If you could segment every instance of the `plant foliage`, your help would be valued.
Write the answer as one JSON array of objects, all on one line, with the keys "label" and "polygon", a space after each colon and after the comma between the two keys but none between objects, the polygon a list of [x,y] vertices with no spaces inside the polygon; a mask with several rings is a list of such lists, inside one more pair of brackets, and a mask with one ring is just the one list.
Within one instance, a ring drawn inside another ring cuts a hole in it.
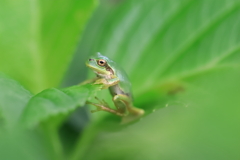
[{"label": "plant foliage", "polygon": [[[0,1],[0,12],[1,18],[0,36],[5,38],[0,39],[0,71],[5,73],[0,75],[0,114],[1,120],[0,149],[3,153],[1,159],[54,159],[85,160],[128,159],[134,160],[149,159],[154,160],[177,159],[184,160],[201,159],[239,159],[240,137],[239,117],[240,111],[240,82],[240,20],[240,2],[235,0],[127,0],[114,1],[110,0],[101,1],[90,17],[95,5],[93,1],[25,1],[13,3],[9,0]],[[105,99],[110,99],[109,93],[100,90],[100,86],[91,84],[76,85],[87,78],[88,72],[84,62],[95,52],[100,52],[121,65],[129,75],[133,87],[134,105],[143,109],[147,112],[140,120],[126,125],[120,125],[120,117],[106,113],[98,112],[90,115],[88,109],[77,110],[96,94]],[[85,29],[78,44],[77,40],[85,25]],[[33,148],[31,144],[38,147]]]}]

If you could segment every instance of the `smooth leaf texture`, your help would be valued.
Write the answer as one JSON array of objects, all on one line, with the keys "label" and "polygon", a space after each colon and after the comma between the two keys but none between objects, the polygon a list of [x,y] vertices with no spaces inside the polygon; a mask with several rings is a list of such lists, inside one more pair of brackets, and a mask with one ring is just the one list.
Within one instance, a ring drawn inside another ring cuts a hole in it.
[{"label": "smooth leaf texture", "polygon": [[[92,119],[88,123],[72,119],[70,124],[63,121],[78,107],[83,106],[86,100],[98,90],[100,86],[92,85],[75,86],[63,89],[47,88],[57,86],[62,77],[70,59],[85,23],[94,6],[93,1],[49,1],[45,0],[23,1],[2,0],[0,4],[0,70],[8,74],[34,93],[41,92],[34,96],[15,81],[0,74],[0,114],[3,121],[0,134],[1,143],[0,147],[1,159],[35,159],[66,159],[75,160],[118,159],[135,160],[150,159],[211,160],[216,159],[223,160],[234,159],[239,160],[240,136],[239,118],[240,94],[240,67],[239,63],[240,57],[240,2],[236,0],[119,0],[102,0],[86,28],[63,84],[65,86],[76,84],[85,79],[87,72],[87,68],[84,63],[89,55],[100,52],[116,62],[125,69],[131,80],[135,106],[143,109],[147,112],[141,120],[125,125],[119,125],[120,118],[109,113],[99,112],[92,114]],[[17,128],[19,120],[32,129],[30,133]],[[88,124],[84,131],[71,128],[73,124]],[[111,97],[107,90],[99,92],[101,97],[108,101]],[[5,125],[15,129],[6,131]]]},{"label": "smooth leaf texture", "polygon": [[10,132],[8,132],[1,130],[0,137],[1,142],[0,145],[0,151],[1,159],[12,160],[20,159],[23,160],[34,160],[32,159],[41,160],[48,160],[52,159],[50,154],[49,151],[50,148],[46,144],[44,137],[40,136],[37,132],[29,132],[20,130],[15,128],[15,129]]},{"label": "smooth leaf texture", "polygon": [[30,1],[26,0],[15,1],[7,0],[0,1],[0,38],[1,36],[0,45],[0,51],[1,55],[0,64],[0,70],[17,80],[27,88],[36,93],[44,89],[57,86],[59,84],[69,62],[75,50],[76,45],[79,39],[79,36],[84,27],[86,22],[94,7],[94,0],[84,1],[75,0],[69,1],[59,0],[61,1],[35,0]]},{"label": "smooth leaf texture", "polygon": [[19,83],[13,80],[5,75],[1,73],[0,76],[0,86],[1,90],[0,95],[0,108],[1,118],[3,119],[5,126],[10,127],[16,127],[15,125],[19,122],[20,118],[21,115],[25,107],[29,100],[32,96],[32,94],[21,86]]},{"label": "smooth leaf texture", "polygon": [[[222,0],[218,1],[212,0],[166,0],[129,0],[107,5],[103,3],[96,11],[87,27],[79,47],[79,51],[75,57],[79,57],[83,53],[92,54],[96,52],[100,52],[120,64],[126,71],[130,77],[137,106],[145,109],[148,115],[139,122],[119,132],[113,132],[106,130],[105,119],[102,120],[102,124],[87,129],[74,152],[72,159],[119,159],[227,159],[239,159],[239,120],[239,93],[235,88],[239,88],[240,32],[240,20],[240,2],[233,0]],[[74,61],[68,73],[69,82],[73,79],[81,76],[73,67],[82,66]],[[156,109],[162,108],[168,106],[168,107],[152,113]],[[97,132],[95,137],[91,137],[93,132]]]},{"label": "smooth leaf texture", "polygon": [[[240,34],[238,30],[240,23],[235,21],[240,14],[238,1],[227,1],[221,0],[221,2],[211,1],[190,1],[192,0],[170,1],[142,1],[137,3],[133,0],[126,2],[122,2],[116,7],[107,7],[105,6],[99,7],[86,30],[82,42],[79,47],[79,51],[78,55],[85,53],[93,53],[99,51],[105,55],[118,62],[126,71],[129,75],[133,85],[133,90],[135,97],[152,91],[158,87],[165,87],[170,91],[175,88],[181,87],[181,80],[186,77],[191,76],[226,65],[238,65],[239,53]],[[79,73],[72,68],[71,74],[80,77]],[[102,24],[100,27],[94,23]],[[166,87],[168,84],[173,84],[169,87]],[[160,88],[158,92],[163,92]]]},{"label": "smooth leaf texture", "polygon": [[[73,86],[68,88],[62,89],[60,90],[55,88],[51,88],[43,91],[36,95],[31,98],[26,107],[22,116],[22,120],[25,125],[31,128],[34,127],[41,122],[45,121],[50,118],[56,116],[66,116],[78,107],[83,106],[88,98],[99,89],[100,85],[95,85],[87,84],[85,85]],[[50,123],[54,123],[54,121],[52,118]]]},{"label": "smooth leaf texture", "polygon": [[[159,110],[144,118],[139,122],[120,131],[116,132],[102,131],[93,140],[91,146],[88,151],[83,155],[84,159],[93,160],[97,158],[101,160],[108,159],[115,159],[119,160],[126,159],[133,159],[137,160],[146,159],[156,160],[163,159],[177,159],[181,160],[192,159],[200,160],[204,159],[209,160],[215,159],[224,160],[231,159],[236,160],[240,158],[238,150],[240,146],[240,137],[239,116],[240,110],[239,89],[240,85],[235,86],[240,80],[239,70],[231,69],[220,69],[185,80],[192,85],[188,87],[186,92],[180,96],[181,102],[189,102],[182,105],[170,104],[165,108]],[[219,82],[219,74],[225,77]],[[228,85],[221,85],[225,83]]]}]

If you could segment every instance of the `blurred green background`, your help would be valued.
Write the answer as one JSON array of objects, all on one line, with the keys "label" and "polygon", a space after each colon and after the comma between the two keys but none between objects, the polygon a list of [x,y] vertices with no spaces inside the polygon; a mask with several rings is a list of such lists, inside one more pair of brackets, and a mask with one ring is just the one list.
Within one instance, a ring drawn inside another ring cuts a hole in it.
[{"label": "blurred green background", "polygon": [[[87,0],[64,0],[54,1],[22,0],[18,1],[8,0],[0,0],[0,7],[0,131],[0,159],[13,160],[17,159],[68,160],[146,160],[240,160],[240,155],[240,82],[240,0],[234,0]],[[100,52],[122,66],[128,74],[132,84],[132,88],[136,106],[145,110],[146,114],[139,121],[126,125],[119,125],[120,118],[108,113],[98,113],[90,114],[88,107],[84,106],[85,101],[96,94],[105,99],[111,99],[107,91],[98,91],[98,86],[74,86],[87,79],[94,76],[85,65],[85,61],[96,52]]]}]

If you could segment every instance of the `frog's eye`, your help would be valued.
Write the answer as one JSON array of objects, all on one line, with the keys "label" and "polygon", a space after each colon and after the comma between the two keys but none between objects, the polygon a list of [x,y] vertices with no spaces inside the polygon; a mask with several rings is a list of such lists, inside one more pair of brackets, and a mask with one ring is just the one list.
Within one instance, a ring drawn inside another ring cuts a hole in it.
[{"label": "frog's eye", "polygon": [[106,61],[102,59],[101,59],[97,61],[98,65],[100,66],[104,66],[106,63]]}]

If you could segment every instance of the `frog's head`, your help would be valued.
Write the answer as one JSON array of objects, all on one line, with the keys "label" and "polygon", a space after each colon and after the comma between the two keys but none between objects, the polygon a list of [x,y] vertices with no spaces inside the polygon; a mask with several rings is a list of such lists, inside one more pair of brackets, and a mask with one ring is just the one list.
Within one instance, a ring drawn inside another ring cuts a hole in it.
[{"label": "frog's head", "polygon": [[114,74],[114,72],[111,66],[109,65],[114,62],[112,61],[106,57],[102,55],[98,52],[96,56],[93,56],[89,58],[86,62],[86,66],[92,69],[98,76],[106,78],[109,77]]}]

